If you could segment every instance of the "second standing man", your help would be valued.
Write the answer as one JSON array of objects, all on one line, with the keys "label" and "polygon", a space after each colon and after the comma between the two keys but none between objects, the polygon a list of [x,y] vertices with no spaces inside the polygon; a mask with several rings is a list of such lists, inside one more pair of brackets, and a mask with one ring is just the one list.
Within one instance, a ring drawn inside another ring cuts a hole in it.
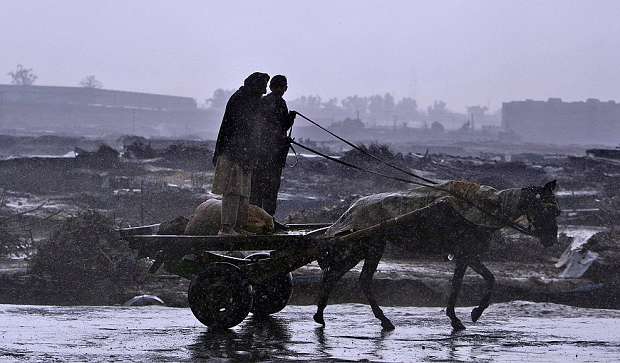
[{"label": "second standing man", "polygon": [[296,111],[289,111],[286,102],[283,97],[288,88],[286,76],[277,75],[271,78],[269,86],[271,92],[262,98],[261,107],[260,130],[260,139],[256,166],[252,174],[250,203],[260,207],[273,216],[276,210],[278,191],[280,187],[282,171],[286,163],[286,159],[290,145],[287,136],[287,131],[292,127],[296,115]]}]

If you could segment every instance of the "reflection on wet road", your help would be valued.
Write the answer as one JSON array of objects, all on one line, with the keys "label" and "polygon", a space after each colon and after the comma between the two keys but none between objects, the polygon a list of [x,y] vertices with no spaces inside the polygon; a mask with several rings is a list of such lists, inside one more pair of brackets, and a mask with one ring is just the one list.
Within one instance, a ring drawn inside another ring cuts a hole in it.
[{"label": "reflection on wet road", "polygon": [[[514,302],[492,305],[478,324],[469,323],[467,331],[452,335],[447,319],[439,308],[394,307],[384,309],[398,329],[384,334],[367,306],[354,304],[328,306],[326,313],[327,326],[321,329],[312,320],[313,307],[291,306],[267,320],[248,319],[238,327],[224,331],[212,331],[200,325],[187,309],[154,307],[138,308],[114,307],[53,307],[0,305],[0,359],[64,360],[89,360],[124,361],[165,360],[184,361],[214,358],[235,360],[321,360],[330,359],[388,361],[564,361],[618,361],[620,357],[620,311],[583,309],[559,305]],[[464,321],[470,310],[462,307],[458,312]]]}]

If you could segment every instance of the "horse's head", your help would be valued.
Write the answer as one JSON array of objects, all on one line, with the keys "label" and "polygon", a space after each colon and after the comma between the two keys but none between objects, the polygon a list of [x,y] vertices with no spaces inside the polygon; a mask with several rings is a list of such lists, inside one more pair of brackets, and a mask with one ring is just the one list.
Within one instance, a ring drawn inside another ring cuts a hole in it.
[{"label": "horse's head", "polygon": [[557,218],[560,214],[560,209],[554,194],[557,184],[554,180],[542,186],[530,186],[522,189],[520,201],[520,209],[526,216],[530,224],[530,230],[533,235],[539,238],[542,244],[546,247],[551,246],[557,242],[557,233],[558,231]]}]

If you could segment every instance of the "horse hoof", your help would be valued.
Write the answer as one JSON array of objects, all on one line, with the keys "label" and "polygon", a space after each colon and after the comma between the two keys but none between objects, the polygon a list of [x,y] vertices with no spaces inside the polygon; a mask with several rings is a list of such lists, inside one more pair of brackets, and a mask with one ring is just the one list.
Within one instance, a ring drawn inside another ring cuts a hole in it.
[{"label": "horse hoof", "polygon": [[466,328],[462,323],[460,320],[452,320],[451,323],[453,330],[453,332],[457,332],[465,330]]},{"label": "horse hoof", "polygon": [[477,322],[477,321],[481,316],[484,310],[478,307],[475,307],[471,312],[471,318],[472,322]]},{"label": "horse hoof", "polygon": [[316,313],[313,317],[314,321],[319,324],[325,326],[325,322],[323,316]]},{"label": "horse hoof", "polygon": [[391,331],[395,329],[395,326],[388,320],[384,320],[386,321],[382,321],[381,324],[384,331]]}]

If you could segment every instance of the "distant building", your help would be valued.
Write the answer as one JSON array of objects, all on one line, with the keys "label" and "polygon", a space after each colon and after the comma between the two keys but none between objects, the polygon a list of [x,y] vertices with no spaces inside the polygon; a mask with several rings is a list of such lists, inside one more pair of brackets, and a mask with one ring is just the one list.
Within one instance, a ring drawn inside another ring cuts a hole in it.
[{"label": "distant building", "polygon": [[512,131],[521,137],[523,141],[560,144],[620,144],[620,105],[614,101],[602,102],[596,99],[589,99],[584,102],[564,102],[558,98],[551,98],[547,101],[537,101],[531,100],[507,102],[502,105],[502,126],[507,130]]},{"label": "distant building", "polygon": [[182,135],[190,133],[199,133],[206,128],[205,112],[198,108],[193,98],[79,87],[0,85],[0,133],[13,132],[58,132],[83,135],[120,134],[161,135]]}]

